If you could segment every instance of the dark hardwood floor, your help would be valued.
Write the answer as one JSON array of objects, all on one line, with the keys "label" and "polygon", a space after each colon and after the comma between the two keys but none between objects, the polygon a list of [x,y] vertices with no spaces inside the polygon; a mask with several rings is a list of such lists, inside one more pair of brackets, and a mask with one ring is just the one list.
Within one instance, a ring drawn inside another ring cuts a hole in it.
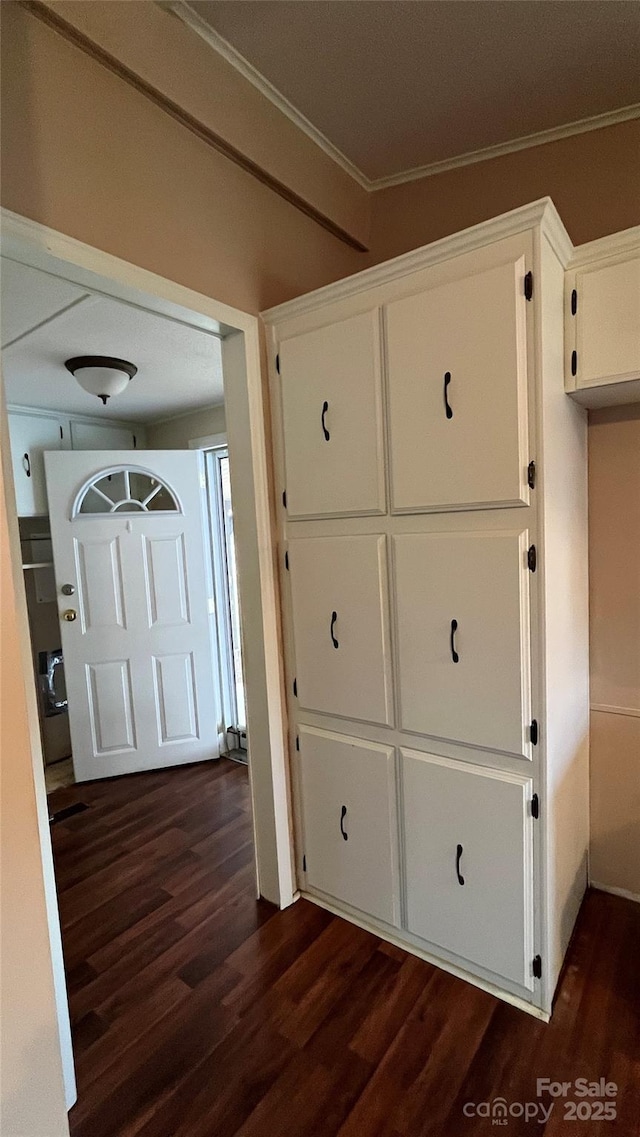
[{"label": "dark hardwood floor", "polygon": [[[640,1121],[640,906],[599,892],[586,896],[549,1026],[302,900],[282,913],[253,895],[251,822],[246,768],[225,761],[64,788],[49,797],[53,811],[83,801],[89,808],[58,821],[52,828],[73,1028],[79,1098],[70,1115],[73,1137],[409,1137],[456,1137],[497,1132],[482,1104],[501,1096],[512,1109],[503,1130],[509,1134],[638,1134]],[[592,1119],[565,1120],[564,1099],[557,1099],[547,1122],[524,1115],[526,1102],[548,1106],[554,1099],[536,1097],[536,1078],[570,1082],[580,1077],[617,1083],[616,1120],[597,1120],[594,1099],[585,1097]]]}]

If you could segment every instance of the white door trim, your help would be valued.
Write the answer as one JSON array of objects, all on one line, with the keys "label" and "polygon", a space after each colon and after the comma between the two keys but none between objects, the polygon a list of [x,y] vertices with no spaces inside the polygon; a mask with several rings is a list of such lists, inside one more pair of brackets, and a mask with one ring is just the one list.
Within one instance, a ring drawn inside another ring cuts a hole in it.
[{"label": "white door trim", "polygon": [[[3,255],[129,301],[172,318],[185,320],[185,308],[194,325],[221,332],[228,436],[231,461],[240,591],[245,625],[243,648],[245,661],[251,753],[250,774],[259,894],[284,908],[296,897],[287,762],[287,738],[278,623],[278,594],[268,475],[268,454],[261,374],[258,318],[185,287],[3,208],[0,213]],[[46,806],[40,739],[34,732],[31,758],[36,776],[34,792],[38,810],[45,815]],[[33,686],[27,625],[22,621],[22,658],[27,688]],[[53,871],[50,844],[41,840],[41,856],[46,877]],[[56,906],[49,906],[52,942],[60,939],[59,920]],[[21,564],[17,526],[12,527],[11,546],[14,564]],[[7,508],[11,517],[16,513],[13,480],[9,480]],[[68,1020],[68,1007],[58,1005],[60,1021]],[[6,410],[2,405],[0,424],[7,431]]]}]

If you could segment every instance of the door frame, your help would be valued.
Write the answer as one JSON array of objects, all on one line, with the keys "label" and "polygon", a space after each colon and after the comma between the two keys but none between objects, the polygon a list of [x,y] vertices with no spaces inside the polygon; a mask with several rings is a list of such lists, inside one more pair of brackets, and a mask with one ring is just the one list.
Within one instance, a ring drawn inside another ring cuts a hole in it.
[{"label": "door frame", "polygon": [[[240,596],[243,615],[242,643],[247,694],[247,715],[251,752],[249,767],[258,894],[283,908],[297,899],[292,838],[286,709],[282,673],[275,526],[270,479],[270,444],[265,415],[258,318],[5,209],[0,210],[1,255],[157,313],[221,334],[226,419],[231,471]],[[21,664],[29,699],[35,694],[11,461],[7,462],[5,489],[7,512],[12,519],[10,549],[21,619]],[[54,888],[47,900],[53,973],[60,971],[60,924],[53,880],[52,849],[48,827],[40,826],[39,835],[44,878]],[[47,817],[40,732],[30,732],[35,804],[39,817]],[[69,1069],[68,1007],[63,973],[56,985],[61,1042],[65,1069]],[[0,426],[4,442],[9,436],[4,398],[0,410]],[[75,1086],[66,1078],[68,1107],[75,1099]]]}]

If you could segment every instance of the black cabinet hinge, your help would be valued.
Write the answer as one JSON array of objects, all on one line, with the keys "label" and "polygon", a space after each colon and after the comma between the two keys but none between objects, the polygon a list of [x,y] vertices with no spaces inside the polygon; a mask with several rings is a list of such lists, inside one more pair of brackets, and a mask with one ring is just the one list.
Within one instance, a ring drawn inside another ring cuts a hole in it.
[{"label": "black cabinet hinge", "polygon": [[275,359],[275,361],[276,371],[279,375],[280,373],[280,358],[279,353],[277,353]]},{"label": "black cabinet hinge", "polygon": [[538,741],[538,723],[536,719],[533,719],[530,725],[530,740],[532,745],[537,745]]},{"label": "black cabinet hinge", "polygon": [[284,561],[286,570],[289,571],[290,566],[289,561],[289,555],[287,550],[285,553]]},{"label": "black cabinet hinge", "polygon": [[303,855],[302,864],[303,868],[303,872],[307,873],[307,868],[306,855]]},{"label": "black cabinet hinge", "polygon": [[299,751],[300,749],[300,743],[299,736],[296,736],[296,751]]},{"label": "black cabinet hinge", "polygon": [[577,351],[573,349],[571,356],[571,372],[572,376],[577,376]]},{"label": "black cabinet hinge", "polygon": [[282,500],[283,506],[286,510],[287,506],[287,498],[286,489],[282,494]]},{"label": "black cabinet hinge", "polygon": [[571,293],[571,312],[572,316],[575,316],[577,312],[578,301],[577,290],[574,288]]},{"label": "black cabinet hinge", "polygon": [[293,684],[293,694],[297,699],[297,693],[298,695],[297,688],[297,679],[294,679]]},{"label": "black cabinet hinge", "polygon": [[542,962],[541,957],[539,954],[534,957],[532,965],[533,975],[536,978],[541,978],[542,974]]},{"label": "black cabinet hinge", "polygon": [[527,484],[530,489],[534,489],[536,482],[536,464],[533,460],[528,464],[527,475]]},{"label": "black cabinet hinge", "polygon": [[533,275],[532,271],[528,271],[525,275],[524,280],[524,294],[527,301],[532,300],[533,292]]},{"label": "black cabinet hinge", "polygon": [[535,573],[537,568],[537,552],[535,544],[532,544],[529,548],[527,554],[527,562],[528,568],[530,572]]},{"label": "black cabinet hinge", "polygon": [[534,793],[531,800],[531,816],[535,819],[539,819],[539,797],[537,793]]}]

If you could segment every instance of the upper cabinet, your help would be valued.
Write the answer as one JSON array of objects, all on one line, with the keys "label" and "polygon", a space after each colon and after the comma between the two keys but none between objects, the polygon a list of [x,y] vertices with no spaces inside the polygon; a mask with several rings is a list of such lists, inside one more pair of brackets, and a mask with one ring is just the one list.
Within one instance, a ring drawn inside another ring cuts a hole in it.
[{"label": "upper cabinet", "polygon": [[279,348],[287,510],[291,518],[383,513],[385,509],[379,313],[377,309],[282,341]]},{"label": "upper cabinet", "polygon": [[598,407],[640,401],[640,228],[594,242],[577,250],[574,265],[566,275],[566,388],[583,406]]},{"label": "upper cabinet", "polygon": [[48,514],[48,506],[44,466],[44,452],[62,449],[87,450],[122,450],[145,447],[145,428],[133,428],[129,425],[116,422],[92,422],[50,412],[9,409],[8,418],[14,481],[18,516],[42,516]]},{"label": "upper cabinet", "polygon": [[524,255],[487,268],[485,250],[464,259],[465,275],[386,305],[386,323],[390,424],[391,505],[394,512],[422,512],[528,504],[527,469],[528,464],[525,263]]},{"label": "upper cabinet", "polygon": [[8,416],[17,511],[19,516],[37,516],[46,515],[48,511],[43,455],[45,451],[68,448],[68,422],[49,415],[27,414],[10,412]]},{"label": "upper cabinet", "polygon": [[131,428],[112,423],[92,423],[72,421],[70,425],[72,450],[106,450],[111,449],[124,450],[137,448],[141,443],[137,434]]}]

